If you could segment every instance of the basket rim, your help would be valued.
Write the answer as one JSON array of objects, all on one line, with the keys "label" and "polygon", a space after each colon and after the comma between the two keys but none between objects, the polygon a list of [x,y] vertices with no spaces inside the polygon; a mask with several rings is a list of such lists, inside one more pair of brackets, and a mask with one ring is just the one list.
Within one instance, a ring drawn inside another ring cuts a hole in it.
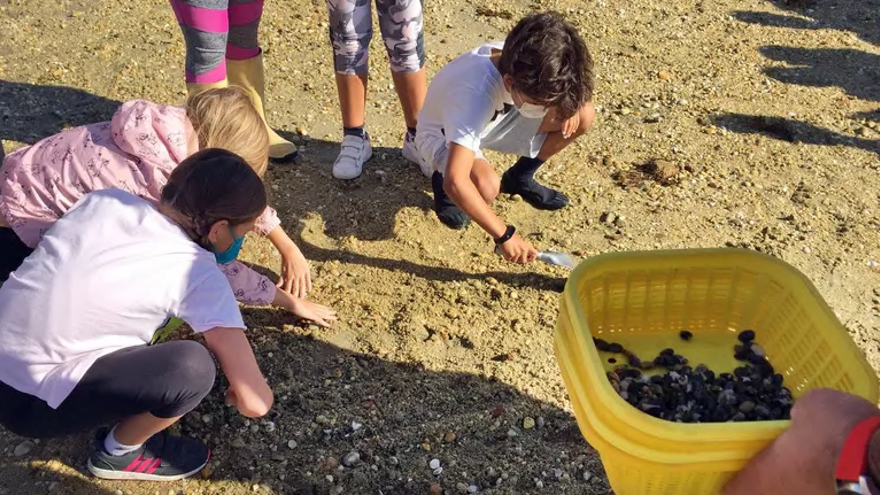
[{"label": "basket rim", "polygon": [[[738,248],[701,248],[651,251],[634,251],[607,253],[585,260],[571,274],[562,295],[570,316],[591,334],[584,309],[580,304],[575,281],[594,277],[585,277],[586,273],[613,273],[616,266],[624,262],[639,265],[651,262],[656,266],[658,258],[668,260],[673,266],[686,260],[724,257],[728,265],[732,254],[741,259],[740,263],[757,264],[771,264],[783,271],[789,282],[802,284],[818,304],[818,311],[824,314],[827,323],[839,329],[846,337],[844,345],[858,365],[865,372],[868,383],[867,398],[875,403],[879,392],[877,376],[834,313],[809,279],[794,267],[780,259],[755,251]],[[656,439],[667,442],[706,443],[764,441],[773,439],[789,425],[789,421],[768,421],[741,423],[675,423],[650,416],[633,407],[616,394],[605,376],[605,371],[592,340],[585,342],[583,332],[573,332],[575,337],[571,344],[583,357],[592,372],[586,377],[585,385],[601,391],[606,400],[590,401],[592,407],[604,407],[628,426]],[[592,425],[601,429],[614,429],[611,425]]]}]

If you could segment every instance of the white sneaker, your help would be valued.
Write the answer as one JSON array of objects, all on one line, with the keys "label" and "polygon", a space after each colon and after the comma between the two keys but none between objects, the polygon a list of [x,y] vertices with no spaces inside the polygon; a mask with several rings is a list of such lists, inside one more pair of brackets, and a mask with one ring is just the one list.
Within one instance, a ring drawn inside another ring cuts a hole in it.
[{"label": "white sneaker", "polygon": [[408,131],[404,138],[404,143],[402,149],[402,156],[409,161],[419,165],[420,170],[426,177],[431,178],[433,174],[433,169],[423,158],[416,147],[414,135],[413,137]]},{"label": "white sneaker", "polygon": [[340,152],[334,163],[332,172],[334,177],[338,179],[348,180],[356,178],[361,175],[364,163],[370,159],[372,155],[372,150],[369,135],[365,133],[364,138],[352,135],[345,135],[342,141]]}]

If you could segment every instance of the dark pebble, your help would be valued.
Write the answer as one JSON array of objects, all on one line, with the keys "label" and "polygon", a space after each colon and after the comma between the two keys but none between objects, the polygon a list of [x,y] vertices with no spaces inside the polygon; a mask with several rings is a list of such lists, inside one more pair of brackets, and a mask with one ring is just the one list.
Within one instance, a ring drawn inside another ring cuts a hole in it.
[{"label": "dark pebble", "polygon": [[656,367],[655,361],[651,360],[647,360],[649,361],[642,361],[641,364],[641,368],[644,370],[650,370]]},{"label": "dark pebble", "polygon": [[615,343],[610,343],[608,347],[608,351],[614,353],[622,353],[624,349],[621,344]]},{"label": "dark pebble", "polygon": [[641,360],[636,356],[631,354],[628,357],[628,364],[633,367],[640,368],[641,368],[642,364]]},{"label": "dark pebble", "polygon": [[755,338],[755,332],[751,330],[745,330],[739,334],[738,338],[741,342],[745,343],[753,341]]},{"label": "dark pebble", "polygon": [[686,341],[690,341],[693,337],[693,333],[689,331],[685,330],[682,330],[679,335],[682,340]]},{"label": "dark pebble", "polygon": [[594,344],[599,351],[601,351],[605,352],[609,351],[610,345],[607,341],[598,338],[594,338],[593,340]]},{"label": "dark pebble", "polygon": [[673,356],[675,353],[674,349],[668,348],[666,348],[660,352],[660,355],[664,355]]}]

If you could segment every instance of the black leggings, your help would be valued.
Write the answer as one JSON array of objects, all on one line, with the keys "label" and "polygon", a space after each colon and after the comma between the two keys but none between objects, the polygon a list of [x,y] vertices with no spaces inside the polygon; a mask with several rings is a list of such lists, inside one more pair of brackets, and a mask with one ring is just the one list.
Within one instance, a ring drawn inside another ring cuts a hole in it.
[{"label": "black leggings", "polygon": [[146,412],[160,418],[172,418],[184,415],[194,409],[211,390],[215,379],[216,368],[210,352],[200,343],[192,341],[174,341],[151,346],[142,346],[124,349],[98,359],[90,368],[68,397],[54,410],[46,402],[34,396],[20,392],[0,382],[0,423],[14,434],[34,438],[49,438],[78,433],[104,425],[111,425],[122,419]]},{"label": "black leggings", "polygon": [[23,242],[11,228],[0,227],[0,283],[4,282],[12,272],[16,270],[33,251]]}]

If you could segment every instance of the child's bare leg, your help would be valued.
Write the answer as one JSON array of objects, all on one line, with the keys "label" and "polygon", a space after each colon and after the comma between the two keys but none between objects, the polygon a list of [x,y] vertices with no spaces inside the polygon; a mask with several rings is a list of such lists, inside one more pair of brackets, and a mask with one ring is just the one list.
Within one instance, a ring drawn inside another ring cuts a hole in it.
[{"label": "child's bare leg", "polygon": [[[782,493],[796,493],[800,495],[825,495],[833,492],[834,474],[836,464],[846,438],[853,427],[862,420],[880,414],[876,406],[859,397],[830,389],[818,389],[810,392],[797,401],[792,411],[792,426],[757,456],[725,486],[724,495],[770,495]],[[875,438],[871,448],[880,447]]]},{"label": "child's bare leg", "polygon": [[336,79],[342,119],[344,128],[355,128],[364,126],[365,116],[365,106],[367,90],[367,73],[352,75],[340,73],[336,73]]},{"label": "child's bare leg", "polygon": [[578,113],[579,122],[569,136],[565,135],[565,121],[558,121],[555,117],[555,112],[551,111],[545,118],[538,130],[538,134],[547,134],[537,156],[533,158],[525,156],[521,157],[504,175],[502,179],[502,191],[508,194],[519,194],[524,200],[537,209],[548,210],[558,210],[568,205],[569,199],[565,194],[538,183],[534,178],[535,172],[543,165],[545,161],[568,145],[588,130],[592,123],[594,116],[594,110],[592,104],[587,104]]},{"label": "child's bare leg", "polygon": [[406,124],[408,129],[414,129],[417,124],[417,118],[423,104],[427,90],[427,85],[426,70],[423,68],[417,71],[405,73],[401,72],[392,72],[393,82],[400,101]]},{"label": "child's bare leg", "polygon": [[553,112],[548,113],[541,125],[538,132],[548,134],[538,154],[538,159],[545,161],[563,149],[578,138],[587,132],[592,125],[595,117],[595,109],[591,102],[580,109],[578,114],[579,120],[579,124],[575,131],[566,138],[563,134],[563,127],[564,121],[557,121],[552,114]]}]

